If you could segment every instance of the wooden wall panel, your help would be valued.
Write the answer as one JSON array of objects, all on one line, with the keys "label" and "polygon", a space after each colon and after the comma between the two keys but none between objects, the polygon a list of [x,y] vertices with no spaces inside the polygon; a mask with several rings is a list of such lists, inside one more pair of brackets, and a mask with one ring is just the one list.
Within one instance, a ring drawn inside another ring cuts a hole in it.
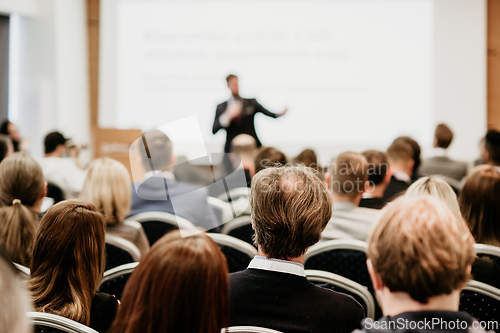
[{"label": "wooden wall panel", "polygon": [[488,112],[487,116],[489,129],[495,129],[500,130],[500,0],[488,0],[487,29],[487,98]]}]

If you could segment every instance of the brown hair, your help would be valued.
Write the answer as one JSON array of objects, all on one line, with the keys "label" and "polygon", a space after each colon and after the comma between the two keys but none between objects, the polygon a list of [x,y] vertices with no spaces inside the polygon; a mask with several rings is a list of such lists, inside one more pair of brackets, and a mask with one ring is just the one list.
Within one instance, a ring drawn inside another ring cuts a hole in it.
[{"label": "brown hair", "polygon": [[369,150],[362,153],[362,155],[366,158],[368,165],[368,181],[373,185],[377,185],[381,184],[386,177],[388,172],[389,167],[388,164],[387,155],[383,152],[375,150]]},{"label": "brown hair", "polygon": [[459,288],[470,278],[468,268],[475,260],[474,240],[464,221],[450,210],[446,204],[437,198],[427,196],[425,197],[401,197],[383,209],[379,220],[368,239],[368,257],[371,261],[376,272],[380,277],[383,283],[393,292],[401,291],[407,293],[415,300],[425,305],[430,297],[450,293]]},{"label": "brown hair", "polygon": [[121,333],[134,333],[138,332],[149,333],[163,332],[210,333],[219,333],[222,328],[229,326],[229,302],[228,271],[226,259],[216,244],[206,235],[201,233],[183,238],[178,230],[166,235],[153,245],[150,251],[144,256],[126,284],[122,299],[122,304],[110,332]]},{"label": "brown hair", "polygon": [[500,207],[498,200],[500,197],[500,173],[495,167],[488,165],[483,165],[475,168],[472,173],[468,176],[459,196],[459,202],[462,215],[467,222],[473,235],[477,242],[491,245],[500,246]]},{"label": "brown hair", "polygon": [[484,148],[487,152],[492,163],[496,165],[500,165],[500,132],[496,130],[489,130],[484,138]]},{"label": "brown hair", "polygon": [[415,175],[416,175],[420,166],[421,162],[420,153],[421,155],[421,149],[417,141],[412,138],[408,136],[402,136],[395,139],[393,143],[400,142],[404,142],[408,144],[411,147],[412,151],[412,159],[414,160],[413,173]]},{"label": "brown hair", "polygon": [[94,160],[90,165],[88,169],[86,178],[80,195],[82,199],[88,200],[94,202],[105,217],[107,225],[113,225],[121,222],[129,215],[131,204],[131,178],[129,173],[125,166],[119,162],[110,158],[105,157]]},{"label": "brown hair", "polygon": [[88,326],[90,320],[90,312],[92,300],[101,281],[105,266],[105,225],[104,216],[98,212],[93,204],[85,201],[77,200],[65,200],[51,207],[42,219],[36,236],[30,268],[31,272],[28,283],[33,299],[35,311],[59,315],[79,322]]},{"label": "brown hair", "polygon": [[366,182],[368,181],[368,165],[364,156],[355,152],[344,152],[338,156],[330,166],[329,169],[329,173],[331,177],[331,186],[333,193],[350,198],[354,198],[364,191]]},{"label": "brown hair", "polygon": [[233,74],[229,74],[226,78],[226,82],[229,83],[230,80],[234,78],[238,78],[237,76]]},{"label": "brown hair", "polygon": [[139,150],[142,163],[146,171],[161,170],[167,169],[170,165],[172,158],[173,147],[170,139],[166,134],[159,130],[155,129],[142,135],[141,140],[139,140]]},{"label": "brown hair", "polygon": [[270,147],[262,147],[255,158],[255,174],[262,170],[268,167],[272,167],[280,165],[283,166],[287,164],[287,158],[285,154],[278,150],[274,148]]},{"label": "brown hair", "polygon": [[299,166],[286,166],[269,168],[262,170],[253,177],[252,184],[250,202],[252,213],[252,218],[255,231],[254,238],[254,243],[259,246],[265,254],[273,258],[284,259],[298,257],[305,253],[308,248],[319,241],[323,230],[332,216],[332,199],[326,187],[325,183],[321,181],[316,171],[310,168]]},{"label": "brown hair", "polygon": [[31,257],[31,249],[35,235],[36,229],[36,213],[29,208],[34,205],[43,193],[45,184],[42,170],[39,164],[28,154],[24,152],[18,152],[4,159],[0,164],[0,197],[4,207],[0,208],[0,237],[6,244],[13,255],[13,259],[23,265],[28,265]]},{"label": "brown hair", "polygon": [[293,162],[296,164],[302,164],[307,167],[310,167],[319,171],[319,168],[317,156],[314,150],[312,149],[305,149],[298,155],[294,158]]},{"label": "brown hair", "polygon": [[396,141],[392,143],[389,147],[387,151],[387,155],[389,160],[398,161],[405,161],[412,160],[413,158],[413,150],[411,146],[407,143],[401,140],[400,141]]},{"label": "brown hair", "polygon": [[453,137],[453,133],[451,129],[445,124],[438,124],[435,130],[435,137],[437,145],[437,147],[444,148],[448,148],[452,141]]}]

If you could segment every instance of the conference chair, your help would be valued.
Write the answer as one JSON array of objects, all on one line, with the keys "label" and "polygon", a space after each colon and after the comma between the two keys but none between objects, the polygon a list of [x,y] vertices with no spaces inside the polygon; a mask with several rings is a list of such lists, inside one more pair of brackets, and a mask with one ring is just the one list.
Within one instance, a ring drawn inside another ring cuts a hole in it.
[{"label": "conference chair", "polygon": [[277,331],[272,329],[259,327],[251,326],[234,326],[227,328],[223,329],[222,333],[282,333],[281,331]]},{"label": "conference chair", "polygon": [[212,207],[215,213],[220,224],[222,224],[233,219],[233,215],[230,203],[227,202],[217,198],[208,196],[207,199],[208,204]]},{"label": "conference chair", "polygon": [[[80,323],[64,317],[52,314],[47,313],[33,312],[28,312],[27,315],[30,323],[35,326],[39,326],[46,327],[57,330],[58,332],[75,333],[98,333],[98,332]],[[43,330],[37,328],[34,332],[40,332]],[[50,332],[54,332],[54,330],[50,330]]]},{"label": "conference chair", "polygon": [[14,263],[14,265],[19,272],[23,279],[28,280],[30,276],[30,270],[28,267],[21,265],[17,263]]},{"label": "conference chair", "polygon": [[245,270],[250,262],[257,253],[257,251],[254,247],[247,243],[233,237],[226,235],[222,234],[208,233],[207,235],[211,237],[214,242],[217,243],[226,257],[229,271],[231,273],[239,271]]},{"label": "conference chair", "polygon": [[113,295],[120,300],[125,286],[130,276],[139,263],[135,262],[133,263],[125,264],[111,269],[104,272],[103,278],[100,285],[100,291],[108,294]]},{"label": "conference chair", "polygon": [[305,270],[306,277],[309,281],[322,287],[324,287],[343,293],[347,294],[355,298],[363,307],[368,318],[375,319],[375,300],[368,290],[368,288],[342,276],[328,272],[316,270]]},{"label": "conference chair", "polygon": [[[460,302],[459,310],[468,312],[470,314],[481,322],[489,323],[488,321],[496,322],[497,326],[500,321],[500,290],[484,283],[472,280],[468,282],[462,292]],[[489,331],[492,330],[499,331],[499,327],[486,327],[485,329]]]},{"label": "conference chair", "polygon": [[129,220],[133,220],[141,223],[151,246],[159,239],[168,232],[179,229],[192,230],[196,230],[196,227],[189,221],[183,218],[170,213],[155,211],[151,211],[137,214],[126,219]]},{"label": "conference chair", "polygon": [[129,241],[117,236],[106,234],[106,270],[125,264],[139,261],[141,257],[140,250],[134,244]]},{"label": "conference chair", "polygon": [[496,263],[498,265],[500,265],[500,247],[484,244],[474,244],[474,248],[476,253],[478,257],[483,258],[485,257],[490,259]]},{"label": "conference chair", "polygon": [[247,215],[243,215],[238,217],[231,221],[224,224],[222,228],[221,233],[234,237],[243,241],[249,244],[253,245],[252,237],[254,232],[252,227],[251,220],[251,216]]},{"label": "conference chair", "polygon": [[236,188],[231,188],[228,192],[220,194],[218,197],[218,199],[228,202],[229,201],[236,200],[241,197],[250,197],[250,188],[246,187],[240,187]]}]

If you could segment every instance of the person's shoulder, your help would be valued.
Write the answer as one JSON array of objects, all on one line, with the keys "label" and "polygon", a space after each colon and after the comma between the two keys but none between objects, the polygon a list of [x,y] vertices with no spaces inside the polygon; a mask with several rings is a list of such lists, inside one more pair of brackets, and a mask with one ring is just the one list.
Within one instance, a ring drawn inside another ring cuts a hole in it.
[{"label": "person's shoulder", "polygon": [[352,297],[352,296],[326,288],[321,287],[315,285],[311,283],[313,286],[310,293],[313,298],[317,303],[322,305],[322,307],[327,308],[335,309],[335,312],[338,318],[350,318],[354,321],[360,322],[365,316],[364,310],[363,306]]}]

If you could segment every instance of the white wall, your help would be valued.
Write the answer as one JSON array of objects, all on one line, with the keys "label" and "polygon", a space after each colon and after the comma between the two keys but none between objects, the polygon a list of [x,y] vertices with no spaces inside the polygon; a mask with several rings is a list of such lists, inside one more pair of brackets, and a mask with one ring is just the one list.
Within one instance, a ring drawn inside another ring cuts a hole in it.
[{"label": "white wall", "polygon": [[0,0],[0,13],[11,14],[16,13],[27,16],[33,16],[37,14],[38,8],[38,0]]},{"label": "white wall", "polygon": [[[50,131],[58,130],[80,143],[89,143],[89,117],[86,18],[85,0],[37,0],[38,9],[35,15],[31,16],[20,15],[14,18],[15,42],[13,51],[16,56],[11,69],[15,78],[11,85],[11,89],[14,106],[10,111],[11,120],[19,125],[22,136],[30,136],[31,141],[30,152],[37,157],[43,155],[43,138]],[[89,151],[82,157],[88,160]]]}]

